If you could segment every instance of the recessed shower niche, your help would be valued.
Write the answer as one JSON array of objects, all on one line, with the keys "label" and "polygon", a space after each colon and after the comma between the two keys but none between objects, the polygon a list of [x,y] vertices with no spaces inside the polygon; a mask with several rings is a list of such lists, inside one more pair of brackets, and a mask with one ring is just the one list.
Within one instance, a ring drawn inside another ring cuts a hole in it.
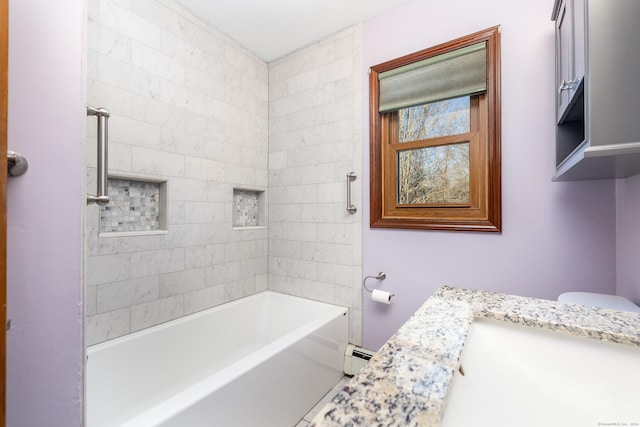
[{"label": "recessed shower niche", "polygon": [[167,232],[167,200],[166,181],[126,177],[108,177],[108,192],[110,200],[108,205],[100,207],[100,237],[147,234],[159,234]]},{"label": "recessed shower niche", "polygon": [[264,215],[264,190],[258,190],[234,188],[233,193],[232,214],[233,228],[237,229],[261,227],[265,226]]}]

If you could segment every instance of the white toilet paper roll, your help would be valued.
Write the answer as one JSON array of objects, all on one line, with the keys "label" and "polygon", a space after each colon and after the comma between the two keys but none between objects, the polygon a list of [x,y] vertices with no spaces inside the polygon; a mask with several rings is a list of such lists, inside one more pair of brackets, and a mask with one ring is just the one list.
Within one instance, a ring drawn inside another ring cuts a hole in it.
[{"label": "white toilet paper roll", "polygon": [[392,294],[388,292],[376,289],[375,288],[372,292],[372,296],[371,297],[373,301],[382,303],[386,304],[390,304],[391,302]]}]

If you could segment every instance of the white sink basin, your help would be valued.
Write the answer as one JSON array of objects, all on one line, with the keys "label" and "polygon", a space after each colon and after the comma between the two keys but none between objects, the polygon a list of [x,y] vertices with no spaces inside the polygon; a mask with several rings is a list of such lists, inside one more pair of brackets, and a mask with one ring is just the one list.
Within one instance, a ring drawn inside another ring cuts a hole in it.
[{"label": "white sink basin", "polygon": [[443,427],[473,426],[510,427],[553,427],[615,425],[640,426],[640,347],[629,346],[564,334],[557,332],[492,320],[478,319],[471,324],[461,357],[464,374],[456,373],[452,388],[449,392],[442,422]]}]

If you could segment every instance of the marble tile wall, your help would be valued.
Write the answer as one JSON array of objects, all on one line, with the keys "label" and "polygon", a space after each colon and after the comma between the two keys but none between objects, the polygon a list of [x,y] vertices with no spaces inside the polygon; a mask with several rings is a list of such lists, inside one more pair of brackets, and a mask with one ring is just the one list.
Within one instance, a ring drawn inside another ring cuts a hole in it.
[{"label": "marble tile wall", "polygon": [[[109,168],[116,175],[167,181],[168,215],[168,234],[98,238],[100,214],[98,206],[87,207],[85,215],[87,346],[120,336],[212,306],[267,289],[267,230],[232,230],[233,187],[268,188],[268,66],[223,33],[204,24],[172,0],[88,0],[87,57],[87,103],[110,109],[109,130]],[[95,192],[95,120],[88,119],[86,154],[88,192]]]},{"label": "marble tile wall", "polygon": [[[362,190],[361,186],[363,94],[362,25],[355,25],[308,47],[269,64],[269,289],[350,307],[352,314],[350,342],[361,344],[361,304],[362,252],[361,240],[362,220]],[[346,174],[354,170],[360,178],[352,184],[353,199],[359,210],[354,216],[346,211]]]}]

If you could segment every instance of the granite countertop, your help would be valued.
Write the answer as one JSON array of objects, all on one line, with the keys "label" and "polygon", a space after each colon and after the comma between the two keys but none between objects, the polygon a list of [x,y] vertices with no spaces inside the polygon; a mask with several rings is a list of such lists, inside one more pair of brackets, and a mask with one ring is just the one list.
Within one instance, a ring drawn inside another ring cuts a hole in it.
[{"label": "granite countertop", "polygon": [[460,357],[469,327],[475,318],[486,318],[557,331],[563,333],[640,347],[640,314],[589,307],[552,301],[444,286],[425,302],[399,330],[393,335],[360,372],[350,380],[310,423],[310,427],[361,426],[439,426],[444,411],[447,393],[455,373],[460,367]]}]

